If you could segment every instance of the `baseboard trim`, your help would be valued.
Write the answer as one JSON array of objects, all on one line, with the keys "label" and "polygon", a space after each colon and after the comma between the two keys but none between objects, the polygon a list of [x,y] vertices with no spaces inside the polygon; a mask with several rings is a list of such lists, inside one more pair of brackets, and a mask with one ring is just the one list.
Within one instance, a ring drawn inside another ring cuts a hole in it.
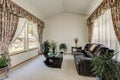
[{"label": "baseboard trim", "polygon": [[40,54],[37,55],[24,61],[14,66],[10,67],[10,69],[14,68],[28,61],[37,57],[38,56],[40,56]]}]

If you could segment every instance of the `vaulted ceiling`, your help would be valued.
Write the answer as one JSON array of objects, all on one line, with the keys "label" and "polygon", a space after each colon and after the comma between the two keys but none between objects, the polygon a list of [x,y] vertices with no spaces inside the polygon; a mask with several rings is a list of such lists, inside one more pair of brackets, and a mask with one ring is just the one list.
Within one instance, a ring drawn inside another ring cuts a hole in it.
[{"label": "vaulted ceiling", "polygon": [[102,0],[22,0],[28,3],[37,8],[37,10],[41,13],[42,13],[45,18],[48,17],[50,17],[58,14],[65,13],[72,13],[84,15],[89,15],[94,11],[93,7],[96,7],[96,4],[100,4],[100,2],[104,1]]}]

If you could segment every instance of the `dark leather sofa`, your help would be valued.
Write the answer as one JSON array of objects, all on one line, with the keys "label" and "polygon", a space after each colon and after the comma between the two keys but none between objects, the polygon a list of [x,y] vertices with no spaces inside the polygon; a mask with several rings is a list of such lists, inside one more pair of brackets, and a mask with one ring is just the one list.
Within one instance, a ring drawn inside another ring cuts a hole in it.
[{"label": "dark leather sofa", "polygon": [[80,49],[76,50],[73,54],[74,54],[74,58],[77,71],[79,75],[92,76],[93,76],[95,75],[92,75],[91,68],[91,63],[92,57],[97,56],[98,56],[103,53],[105,52],[103,51],[110,50],[108,48],[101,44],[91,43],[89,43],[85,45],[84,49]]}]

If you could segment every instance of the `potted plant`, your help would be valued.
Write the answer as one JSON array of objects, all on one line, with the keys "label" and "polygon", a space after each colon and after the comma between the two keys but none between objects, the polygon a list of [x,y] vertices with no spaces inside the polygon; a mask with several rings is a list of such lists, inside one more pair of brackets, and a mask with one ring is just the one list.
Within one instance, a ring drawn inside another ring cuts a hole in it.
[{"label": "potted plant", "polygon": [[67,51],[67,47],[65,43],[61,43],[59,47],[59,49],[62,53]]},{"label": "potted plant", "polygon": [[55,52],[57,48],[57,42],[53,41],[51,41],[50,44],[50,48],[52,49],[52,53],[56,53]]},{"label": "potted plant", "polygon": [[116,61],[118,60],[113,59],[114,53],[109,51],[107,51],[103,54],[98,56],[95,56],[92,60],[92,69],[91,70],[95,76],[96,75],[98,78],[98,80],[116,80],[120,79],[120,63],[118,62]]},{"label": "potted plant", "polygon": [[0,59],[0,74],[1,76],[6,74],[8,70],[8,60],[4,54],[1,54]]}]

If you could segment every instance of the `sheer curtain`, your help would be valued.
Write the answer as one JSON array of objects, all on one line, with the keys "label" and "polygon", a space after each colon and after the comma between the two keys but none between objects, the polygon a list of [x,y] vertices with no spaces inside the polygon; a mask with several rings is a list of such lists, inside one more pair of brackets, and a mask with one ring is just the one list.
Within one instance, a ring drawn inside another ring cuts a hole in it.
[{"label": "sheer curtain", "polygon": [[94,21],[94,26],[93,31],[92,42],[95,43],[100,43],[111,49],[114,49],[116,52],[120,50],[120,46],[117,38],[115,34],[114,28],[112,20],[111,11],[109,8],[108,10],[97,19]]},{"label": "sheer curtain", "polygon": [[19,20],[18,24],[17,29],[13,38],[11,42],[11,44],[17,39],[25,27],[25,26],[27,23],[27,19],[21,18],[19,18]]}]

